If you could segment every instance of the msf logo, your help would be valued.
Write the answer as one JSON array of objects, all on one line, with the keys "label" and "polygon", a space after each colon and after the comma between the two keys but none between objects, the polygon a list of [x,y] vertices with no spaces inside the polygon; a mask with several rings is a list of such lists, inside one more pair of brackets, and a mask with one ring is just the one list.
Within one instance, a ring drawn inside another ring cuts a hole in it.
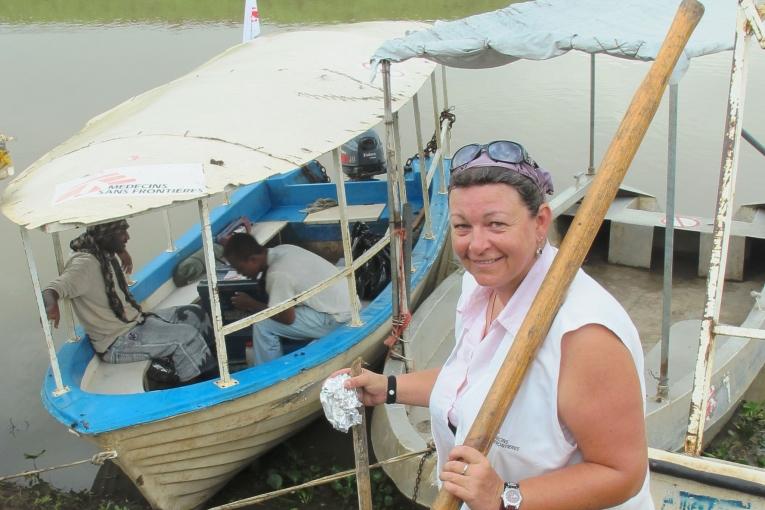
[{"label": "msf logo", "polygon": [[59,203],[70,200],[93,195],[97,195],[106,190],[111,186],[134,183],[136,179],[117,172],[110,172],[108,173],[92,177],[78,183],[65,192],[56,199],[55,203]]}]

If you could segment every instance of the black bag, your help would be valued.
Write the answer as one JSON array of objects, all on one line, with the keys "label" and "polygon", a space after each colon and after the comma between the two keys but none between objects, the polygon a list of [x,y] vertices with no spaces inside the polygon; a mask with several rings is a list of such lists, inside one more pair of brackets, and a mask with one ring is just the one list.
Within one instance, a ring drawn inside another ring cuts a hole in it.
[{"label": "black bag", "polygon": [[[390,249],[389,244],[376,254],[355,272],[356,285],[359,298],[363,300],[372,300],[387,286],[391,279],[390,258]],[[359,222],[354,225],[351,234],[352,255],[355,260],[381,239],[382,235],[373,233],[367,224]]]}]

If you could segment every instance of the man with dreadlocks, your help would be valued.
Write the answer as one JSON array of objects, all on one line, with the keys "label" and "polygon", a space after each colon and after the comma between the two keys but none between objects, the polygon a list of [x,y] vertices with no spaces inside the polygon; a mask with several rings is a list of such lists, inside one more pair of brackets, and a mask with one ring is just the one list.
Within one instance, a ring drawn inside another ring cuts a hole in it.
[{"label": "man with dreadlocks", "polygon": [[[87,227],[86,231],[69,243],[73,253],[61,275],[50,283],[42,293],[48,318],[57,328],[60,317],[58,301],[61,297],[71,299],[75,313],[89,337],[94,349],[107,363],[123,363],[146,360],[171,359],[179,382],[190,381],[205,371],[213,369],[216,363],[206,339],[212,339],[212,327],[202,307],[194,305],[173,307],[146,314],[130,292],[118,255],[125,253],[129,226],[125,219]],[[172,382],[173,378],[171,374],[163,382]]]}]

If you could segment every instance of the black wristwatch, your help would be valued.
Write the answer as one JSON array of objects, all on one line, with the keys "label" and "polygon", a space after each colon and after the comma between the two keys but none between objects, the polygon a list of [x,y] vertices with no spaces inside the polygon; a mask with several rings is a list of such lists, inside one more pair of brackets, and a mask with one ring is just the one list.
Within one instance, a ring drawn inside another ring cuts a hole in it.
[{"label": "black wristwatch", "polygon": [[505,482],[503,491],[501,495],[501,510],[519,510],[523,499],[521,494],[519,485],[516,483]]},{"label": "black wristwatch", "polygon": [[386,393],[386,404],[392,404],[396,403],[397,399],[397,381],[395,375],[388,375],[388,383]]}]

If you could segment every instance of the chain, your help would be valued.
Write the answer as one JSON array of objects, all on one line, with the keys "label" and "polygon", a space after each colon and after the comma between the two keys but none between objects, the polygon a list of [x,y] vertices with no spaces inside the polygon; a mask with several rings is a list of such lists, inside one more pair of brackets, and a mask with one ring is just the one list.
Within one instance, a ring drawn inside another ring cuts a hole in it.
[{"label": "chain", "polygon": [[[434,155],[438,148],[438,143],[437,138],[441,129],[437,129],[434,133],[431,139],[427,143],[423,151],[425,158],[430,157]],[[442,128],[444,123],[448,121],[448,126],[450,130],[456,121],[456,114],[453,113],[453,107],[442,111],[439,117],[439,128]],[[420,156],[416,154],[405,161],[405,170],[410,170],[412,161]]]},{"label": "chain", "polygon": [[428,442],[428,451],[424,453],[419,463],[418,469],[413,492],[412,500],[417,504],[417,499],[423,471],[424,465],[426,461],[435,451],[435,446],[432,440]]}]

